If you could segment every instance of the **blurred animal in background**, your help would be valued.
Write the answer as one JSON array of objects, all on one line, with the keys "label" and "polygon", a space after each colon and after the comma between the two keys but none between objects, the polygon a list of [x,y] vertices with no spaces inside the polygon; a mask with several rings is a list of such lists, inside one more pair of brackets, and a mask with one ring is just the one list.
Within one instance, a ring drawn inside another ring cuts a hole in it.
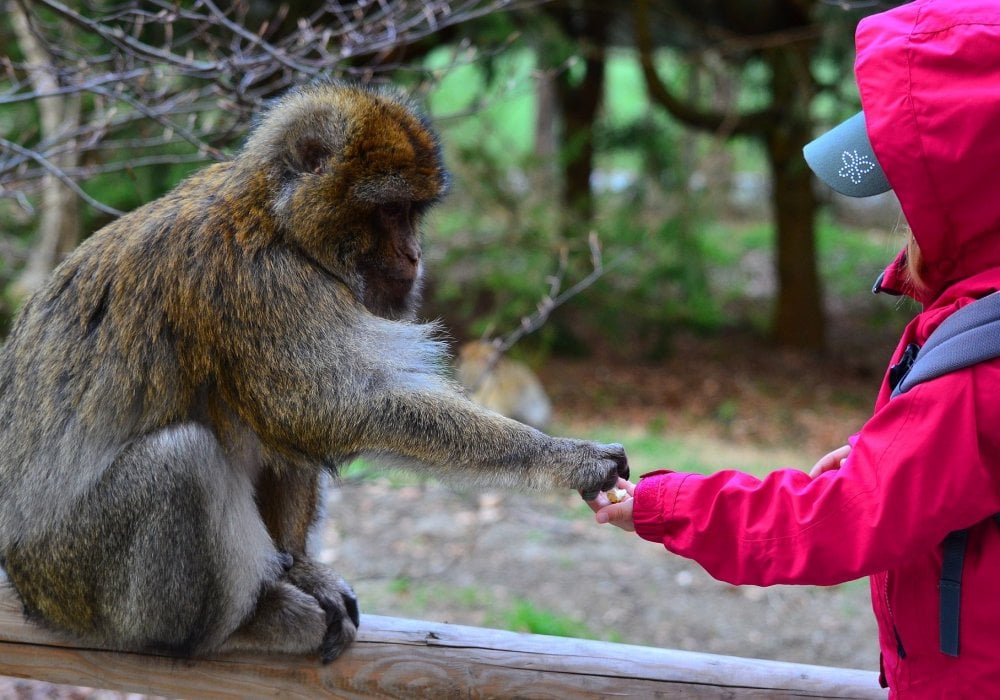
[{"label": "blurred animal in background", "polygon": [[552,404],[543,386],[531,368],[524,363],[501,354],[493,343],[481,340],[465,342],[459,349],[456,370],[457,378],[473,401],[500,414],[542,430],[548,429],[552,418]]}]

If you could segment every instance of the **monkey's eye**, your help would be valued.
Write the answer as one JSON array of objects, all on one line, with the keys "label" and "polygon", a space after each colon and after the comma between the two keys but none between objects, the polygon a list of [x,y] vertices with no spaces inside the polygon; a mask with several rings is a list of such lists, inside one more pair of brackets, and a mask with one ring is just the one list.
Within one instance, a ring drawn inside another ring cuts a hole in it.
[{"label": "monkey's eye", "polygon": [[384,225],[392,229],[397,229],[410,226],[411,208],[408,202],[385,204],[380,210],[380,215]]}]

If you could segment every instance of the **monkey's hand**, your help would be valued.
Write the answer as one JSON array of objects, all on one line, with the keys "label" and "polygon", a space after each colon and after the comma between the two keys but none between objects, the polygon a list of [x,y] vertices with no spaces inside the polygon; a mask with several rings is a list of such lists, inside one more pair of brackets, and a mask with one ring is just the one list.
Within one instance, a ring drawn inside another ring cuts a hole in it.
[{"label": "monkey's hand", "polygon": [[329,568],[306,558],[296,558],[287,573],[288,580],[299,589],[315,598],[326,614],[327,628],[320,650],[323,663],[329,663],[338,657],[354,640],[360,623],[358,602],[353,590],[346,582]]},{"label": "monkey's hand", "polygon": [[628,480],[629,472],[628,460],[623,445],[616,443],[604,444],[581,441],[572,441],[577,443],[576,448],[578,459],[574,476],[577,482],[572,485],[581,493],[584,500],[591,501],[597,498],[598,493],[616,487],[619,477]]}]

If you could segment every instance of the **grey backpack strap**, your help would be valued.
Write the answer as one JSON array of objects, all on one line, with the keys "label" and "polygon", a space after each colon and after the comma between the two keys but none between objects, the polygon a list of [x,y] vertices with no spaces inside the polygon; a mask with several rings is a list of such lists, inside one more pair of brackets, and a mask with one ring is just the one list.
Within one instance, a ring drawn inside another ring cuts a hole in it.
[{"label": "grey backpack strap", "polygon": [[[971,303],[953,313],[932,333],[892,392],[892,398],[905,392],[917,384],[943,375],[949,372],[1000,356],[1000,292],[996,292]],[[959,651],[959,628],[961,585],[968,529],[951,532],[942,543],[942,569],[939,584],[939,638],[941,652],[957,658]],[[1000,523],[1000,513],[993,517]]]},{"label": "grey backpack strap", "polygon": [[947,318],[931,335],[918,354],[910,371],[906,374],[893,391],[893,397],[908,390],[914,385],[980,362],[1000,356],[1000,292],[995,292],[960,309]]}]

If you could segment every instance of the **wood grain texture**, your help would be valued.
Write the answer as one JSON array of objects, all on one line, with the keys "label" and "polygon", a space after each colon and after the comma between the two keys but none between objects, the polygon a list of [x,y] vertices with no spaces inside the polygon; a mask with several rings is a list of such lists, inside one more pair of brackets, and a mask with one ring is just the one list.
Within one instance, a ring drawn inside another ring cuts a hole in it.
[{"label": "wood grain texture", "polygon": [[334,663],[323,667],[315,657],[226,654],[194,661],[167,657],[82,648],[24,621],[19,605],[8,590],[0,593],[0,675],[182,698],[399,698],[409,700],[428,698],[719,698],[886,698],[874,672],[734,657],[520,633],[372,615],[364,615],[359,636],[353,647]]}]

